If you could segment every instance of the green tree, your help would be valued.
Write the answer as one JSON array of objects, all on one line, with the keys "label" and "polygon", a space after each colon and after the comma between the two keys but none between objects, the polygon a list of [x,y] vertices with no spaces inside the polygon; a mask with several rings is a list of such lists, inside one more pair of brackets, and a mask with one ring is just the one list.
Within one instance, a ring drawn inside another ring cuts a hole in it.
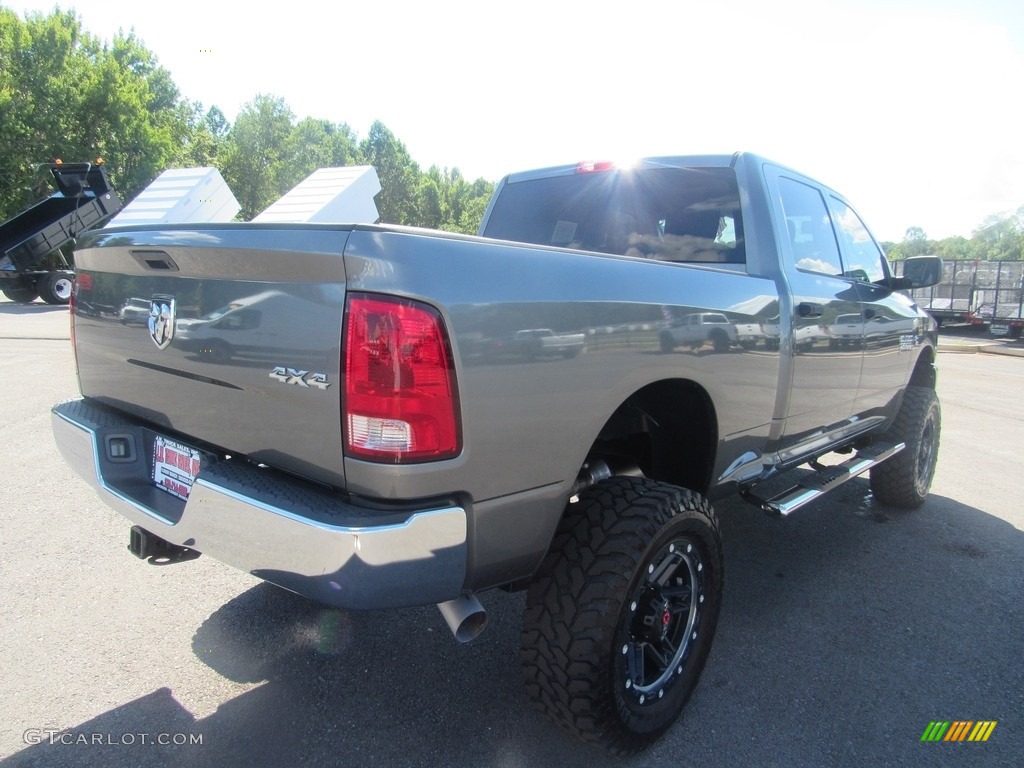
[{"label": "green tree", "polygon": [[123,199],[130,199],[174,158],[189,129],[187,109],[182,109],[179,93],[166,69],[160,66],[154,55],[132,34],[119,34],[108,45],[85,31],[74,12],[55,10],[48,15],[30,14],[23,20],[8,9],[0,8],[0,154],[8,162],[0,181],[0,216],[7,217],[34,200],[40,190],[30,183],[39,164],[60,158],[68,162],[103,158],[111,178]]},{"label": "green tree", "polygon": [[477,231],[493,189],[493,184],[481,179],[468,183],[457,168],[443,170],[433,165],[421,178],[418,199],[418,224],[429,227],[472,234]]},{"label": "green tree", "polygon": [[421,188],[419,167],[411,158],[406,148],[379,119],[372,124],[367,136],[359,145],[364,162],[375,167],[382,189],[376,199],[381,221],[399,224],[422,225],[421,216],[424,212],[419,209],[419,195]]},{"label": "green tree", "polygon": [[220,159],[230,127],[221,111],[216,106],[204,113],[202,103],[183,101],[177,106],[181,129],[177,133],[177,146],[171,162],[176,167],[219,167]]},{"label": "green tree", "polygon": [[907,257],[922,255],[929,253],[931,249],[931,245],[924,230],[915,226],[907,229],[903,241],[904,251]]},{"label": "green tree", "polygon": [[418,200],[418,213],[417,218],[421,226],[437,229],[441,229],[446,221],[448,213],[447,205],[443,195],[442,189],[445,183],[440,171],[436,166],[432,166],[421,178],[417,196]]},{"label": "green tree", "polygon": [[158,65],[154,56],[133,35],[115,37],[110,47],[105,47],[88,73],[83,89],[83,102],[79,118],[83,147],[95,148],[94,157],[103,157],[120,191],[127,197],[132,197],[170,164],[188,128],[185,113],[179,109],[179,94],[167,71]]},{"label": "green tree", "polygon": [[923,229],[919,227],[914,226],[908,228],[903,239],[900,243],[883,242],[882,246],[890,260],[899,260],[932,252],[933,243],[929,241]]},{"label": "green tree", "polygon": [[243,107],[227,137],[223,153],[222,172],[226,181],[236,196],[241,207],[240,216],[246,220],[251,219],[287,190],[293,175],[285,146],[292,131],[294,115],[282,98],[260,93]]},{"label": "green tree", "polygon": [[934,254],[939,256],[945,260],[967,260],[975,258],[975,250],[973,242],[961,236],[946,238],[935,243]]},{"label": "green tree", "polygon": [[23,20],[11,10],[0,7],[0,150],[8,165],[0,174],[0,216],[6,217],[51,191],[44,163],[60,157],[67,162],[102,158],[121,197],[127,201],[167,167],[218,166],[241,203],[243,218],[251,218],[317,168],[362,164],[375,166],[383,188],[377,199],[382,221],[468,232],[476,231],[494,185],[482,179],[469,183],[456,168],[421,171],[401,141],[380,121],[375,121],[361,141],[347,124],[309,117],[298,121],[282,98],[260,93],[247,103],[232,126],[216,106],[208,109],[181,96],[168,71],[133,33],[119,33],[107,43],[86,32],[73,11],[28,14]]},{"label": "green tree", "polygon": [[995,214],[987,217],[980,227],[973,232],[972,242],[980,258],[991,260],[1024,260],[1024,205],[1011,214]]},{"label": "green tree", "polygon": [[73,137],[75,129],[66,106],[80,101],[73,74],[86,71],[97,49],[94,41],[84,38],[76,17],[70,12],[55,12],[47,18],[35,13],[23,21],[9,9],[0,8],[0,147],[0,156],[5,157],[7,178],[0,201],[4,214],[9,215],[32,201],[29,196],[35,192],[25,180],[33,178],[33,169],[38,163],[52,160],[70,150],[69,160],[88,159],[76,156],[80,148]]},{"label": "green tree", "polygon": [[[466,207],[457,226],[457,230],[469,234],[476,234],[482,221],[494,187],[493,183],[479,179],[486,187],[488,191],[475,194],[468,200]],[[478,184],[474,182],[474,189]]]},{"label": "green tree", "polygon": [[489,202],[494,190],[495,183],[479,178],[470,184],[466,185],[466,193],[459,209],[458,218],[455,224],[455,230],[471,234],[475,234],[478,230]]},{"label": "green tree", "polygon": [[327,120],[306,117],[293,127],[283,147],[284,156],[288,158],[288,168],[281,176],[285,185],[284,193],[319,168],[357,165],[361,163],[361,153],[355,133],[344,123],[335,124]]}]

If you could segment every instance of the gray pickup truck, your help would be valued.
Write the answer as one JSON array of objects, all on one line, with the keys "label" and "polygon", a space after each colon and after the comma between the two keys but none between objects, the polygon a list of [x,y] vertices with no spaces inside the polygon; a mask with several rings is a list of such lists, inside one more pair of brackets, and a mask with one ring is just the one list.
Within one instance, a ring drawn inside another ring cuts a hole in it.
[{"label": "gray pickup truck", "polygon": [[[81,398],[53,407],[53,431],[65,459],[131,524],[130,550],[153,563],[190,559],[202,553],[316,601],[351,610],[437,604],[458,640],[472,639],[487,620],[477,596],[489,589],[527,590],[521,656],[528,692],[542,710],[571,732],[621,754],[640,750],[673,724],[696,685],[711,647],[724,588],[722,546],[711,499],[732,492],[781,517],[867,470],[876,503],[911,508],[923,504],[934,473],[940,430],[934,321],[900,291],[937,282],[942,264],[929,256],[907,262],[899,279],[849,202],[824,185],[754,155],[649,158],[627,168],[593,162],[509,175],[500,181],[477,237],[384,225],[223,224],[102,229],[80,241],[74,300],[81,306],[119,306],[142,297],[149,305],[146,325],[123,324],[117,315],[71,310]],[[775,337],[680,348],[663,342],[680,318],[711,313],[750,332],[775,326]],[[797,341],[851,314],[883,320],[870,340],[840,349]],[[533,328],[573,342],[572,355],[495,355],[495,347]]]}]

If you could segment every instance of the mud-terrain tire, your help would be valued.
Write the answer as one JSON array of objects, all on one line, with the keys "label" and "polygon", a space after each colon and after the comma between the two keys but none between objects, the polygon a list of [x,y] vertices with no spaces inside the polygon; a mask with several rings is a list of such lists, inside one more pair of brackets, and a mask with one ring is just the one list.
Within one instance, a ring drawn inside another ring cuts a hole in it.
[{"label": "mud-terrain tire", "polygon": [[521,657],[528,694],[547,716],[575,735],[621,755],[637,752],[658,738],[674,723],[696,686],[710,650],[720,608],[723,585],[723,557],[718,523],[711,505],[700,495],[674,486],[633,477],[611,477],[582,493],[577,503],[570,505],[543,564],[528,591],[521,641]]},{"label": "mud-terrain tire", "polygon": [[895,421],[883,438],[893,442],[905,442],[906,448],[870,471],[870,487],[876,499],[882,504],[899,508],[912,509],[920,507],[927,498],[935,470],[939,445],[941,421],[941,409],[935,391],[927,387],[909,386]]}]

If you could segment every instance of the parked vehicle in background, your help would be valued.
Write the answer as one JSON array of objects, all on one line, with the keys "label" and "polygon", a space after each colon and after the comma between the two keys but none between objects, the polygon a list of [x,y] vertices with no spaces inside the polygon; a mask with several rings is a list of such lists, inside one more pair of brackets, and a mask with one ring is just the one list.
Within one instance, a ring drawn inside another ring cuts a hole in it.
[{"label": "parked vehicle in background", "polygon": [[865,325],[863,316],[859,313],[845,314],[837,316],[835,321],[829,328],[829,334],[830,346],[835,349],[845,346],[859,345],[863,344],[865,333]]},{"label": "parked vehicle in background", "polygon": [[121,208],[121,201],[111,185],[102,163],[60,163],[46,164],[58,190],[0,224],[0,290],[11,302],[28,303],[40,297],[49,304],[67,304],[70,300],[74,276],[73,268],[60,252],[60,248],[113,215]]},{"label": "parked vehicle in background", "polygon": [[[723,313],[689,313],[671,322],[659,335],[661,350],[665,352],[672,352],[676,347],[687,346],[692,350],[697,350],[708,344],[717,352],[727,352],[738,339],[736,327]],[[753,324],[745,323],[746,339],[749,344],[752,338]]]},{"label": "parked vehicle in background", "polygon": [[556,333],[551,329],[530,329],[517,331],[505,350],[529,358],[549,356],[573,357],[580,353],[585,348],[585,335],[581,333]]},{"label": "parked vehicle in background", "polygon": [[148,298],[131,297],[124,302],[118,311],[118,316],[121,323],[126,324],[146,325],[150,316],[151,304],[151,300]]},{"label": "parked vehicle in background", "polygon": [[[937,285],[911,291],[910,295],[939,322],[967,323],[980,326],[988,326],[994,335],[1019,338],[1024,327],[1024,261],[949,260],[944,262],[942,280]],[[903,263],[898,261],[893,264],[897,275],[902,273]]]},{"label": "parked vehicle in background", "polygon": [[736,340],[739,345],[745,349],[753,349],[757,347],[758,342],[764,339],[764,328],[762,324],[758,323],[735,323],[734,325],[736,332]]}]

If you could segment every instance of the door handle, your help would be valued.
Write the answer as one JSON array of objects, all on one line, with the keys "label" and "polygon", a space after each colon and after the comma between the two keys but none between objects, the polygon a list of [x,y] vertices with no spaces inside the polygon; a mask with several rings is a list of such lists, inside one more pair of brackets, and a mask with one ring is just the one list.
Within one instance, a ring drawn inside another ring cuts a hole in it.
[{"label": "door handle", "polygon": [[824,307],[820,304],[809,302],[802,302],[797,305],[797,314],[802,318],[808,319],[821,317],[824,312]]}]

